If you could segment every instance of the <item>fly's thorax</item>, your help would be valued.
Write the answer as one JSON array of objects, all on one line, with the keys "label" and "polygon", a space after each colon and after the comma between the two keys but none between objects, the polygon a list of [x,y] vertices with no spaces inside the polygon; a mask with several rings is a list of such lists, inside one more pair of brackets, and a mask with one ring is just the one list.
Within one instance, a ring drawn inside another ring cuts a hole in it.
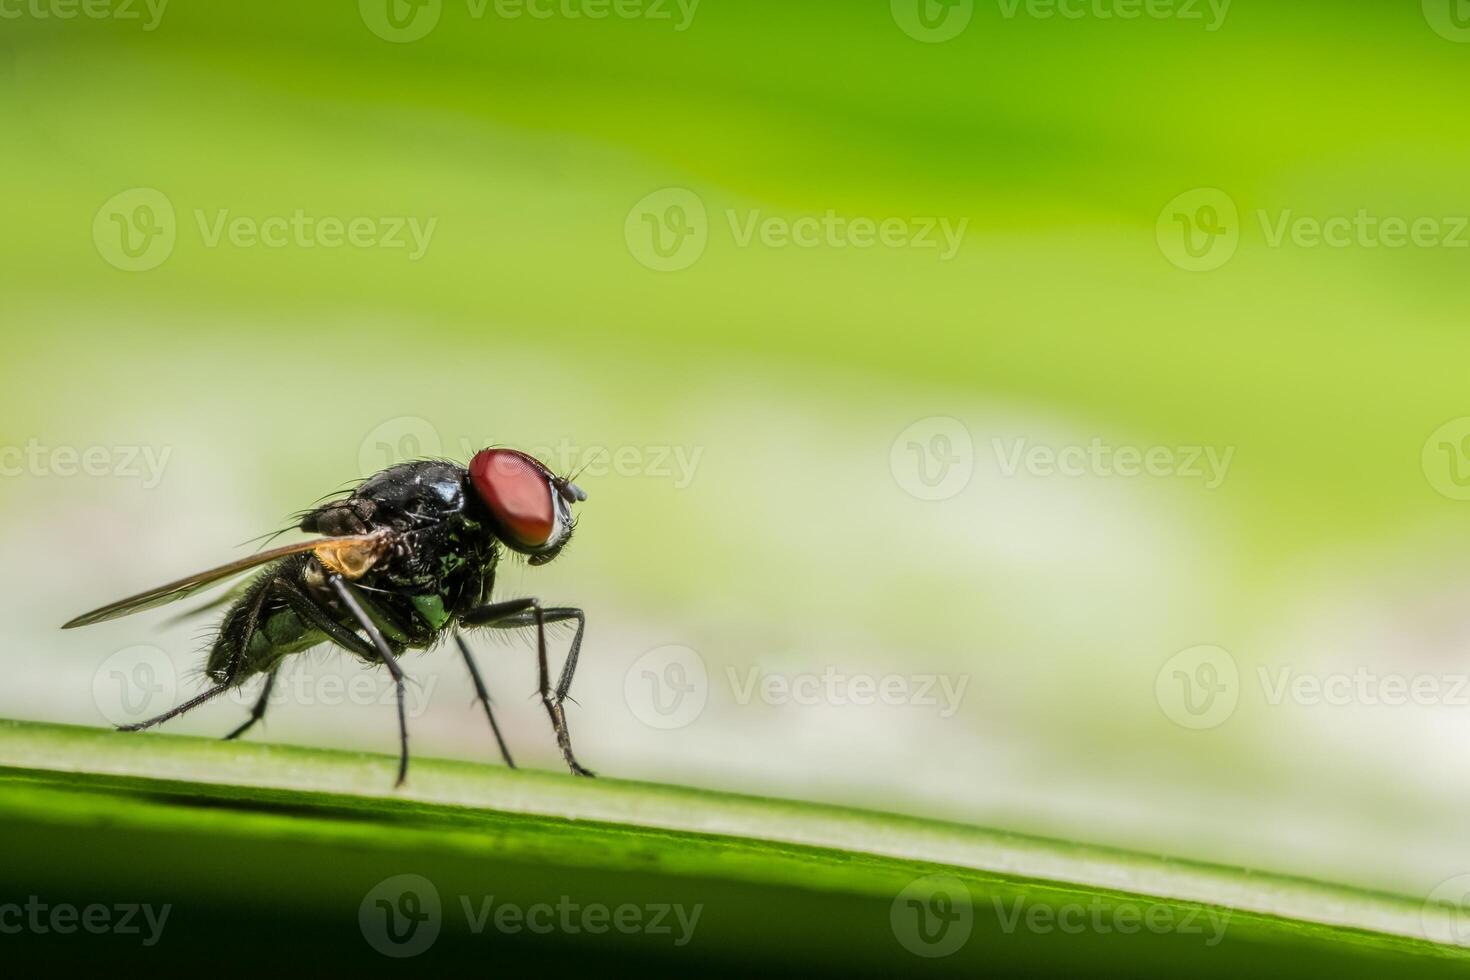
[{"label": "fly's thorax", "polygon": [[467,472],[464,467],[445,461],[430,460],[398,464],[369,477],[346,497],[325,503],[305,515],[299,527],[304,531],[332,536],[360,534],[382,528],[405,531],[455,517],[465,510]]}]

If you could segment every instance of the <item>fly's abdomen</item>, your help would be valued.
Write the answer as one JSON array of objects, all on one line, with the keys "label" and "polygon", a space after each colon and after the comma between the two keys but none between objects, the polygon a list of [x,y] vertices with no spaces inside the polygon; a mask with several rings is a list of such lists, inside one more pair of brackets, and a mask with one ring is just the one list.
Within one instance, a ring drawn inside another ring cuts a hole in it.
[{"label": "fly's abdomen", "polygon": [[280,598],[270,593],[272,583],[292,568],[270,568],[260,575],[226,614],[209,656],[206,670],[210,678],[220,683],[230,682],[239,683],[254,675],[270,670],[286,655],[299,652],[327,640],[324,635],[304,622],[298,613]]}]

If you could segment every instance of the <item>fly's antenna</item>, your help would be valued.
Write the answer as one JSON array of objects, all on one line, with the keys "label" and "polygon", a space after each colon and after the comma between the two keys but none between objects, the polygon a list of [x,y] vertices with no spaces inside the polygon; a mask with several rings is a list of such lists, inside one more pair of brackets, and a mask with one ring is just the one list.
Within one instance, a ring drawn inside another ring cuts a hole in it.
[{"label": "fly's antenna", "polygon": [[565,482],[572,483],[594,463],[598,460],[600,456],[605,455],[607,451],[604,447],[597,447],[588,458],[584,460],[580,466],[565,478]]},{"label": "fly's antenna", "polygon": [[554,484],[562,497],[569,503],[584,501],[587,497],[586,493],[574,482],[605,450],[599,447],[579,467],[566,477],[558,477],[554,479]]}]

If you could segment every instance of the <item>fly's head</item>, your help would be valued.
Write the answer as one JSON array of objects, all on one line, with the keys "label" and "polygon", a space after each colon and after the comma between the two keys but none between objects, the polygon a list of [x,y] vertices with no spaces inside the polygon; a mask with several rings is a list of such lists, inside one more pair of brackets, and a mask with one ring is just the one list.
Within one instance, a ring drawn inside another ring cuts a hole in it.
[{"label": "fly's head", "polygon": [[553,560],[570,540],[575,524],[571,508],[586,499],[586,493],[568,479],[556,476],[536,458],[512,449],[490,448],[475,454],[468,467],[468,479],[476,495],[489,512],[497,537],[514,551],[527,555],[530,565],[541,565]]}]

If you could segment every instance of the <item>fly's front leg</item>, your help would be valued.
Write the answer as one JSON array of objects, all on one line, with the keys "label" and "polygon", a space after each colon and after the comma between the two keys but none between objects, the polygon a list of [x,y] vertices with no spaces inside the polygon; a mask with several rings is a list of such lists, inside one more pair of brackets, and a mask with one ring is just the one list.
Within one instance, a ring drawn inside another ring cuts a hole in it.
[{"label": "fly's front leg", "polygon": [[516,768],[493,712],[490,697],[474,661],[468,644],[463,635],[456,631],[455,638],[472,679],[478,699],[483,706],[499,749],[508,768]]},{"label": "fly's front leg", "polygon": [[[550,687],[547,646],[545,632],[546,619],[544,610],[538,603],[533,609],[536,624],[540,695],[551,719],[564,760],[573,774],[590,777],[595,774],[580,765],[574,756],[564,710],[564,690],[570,686],[570,676],[565,667],[554,697]],[[574,667],[574,660],[569,657],[568,666]]]},{"label": "fly's front leg", "polygon": [[[563,705],[570,687],[578,658],[585,625],[585,616],[582,610],[569,607],[543,608],[537,599],[521,599],[490,604],[469,612],[460,618],[464,626],[503,629],[517,629],[535,625],[536,629],[540,696],[554,727],[559,747],[571,772],[577,775],[590,776],[595,775],[580,765],[574,756]],[[546,623],[575,620],[578,625],[571,644],[566,662],[555,688],[551,687],[545,628]]]}]

